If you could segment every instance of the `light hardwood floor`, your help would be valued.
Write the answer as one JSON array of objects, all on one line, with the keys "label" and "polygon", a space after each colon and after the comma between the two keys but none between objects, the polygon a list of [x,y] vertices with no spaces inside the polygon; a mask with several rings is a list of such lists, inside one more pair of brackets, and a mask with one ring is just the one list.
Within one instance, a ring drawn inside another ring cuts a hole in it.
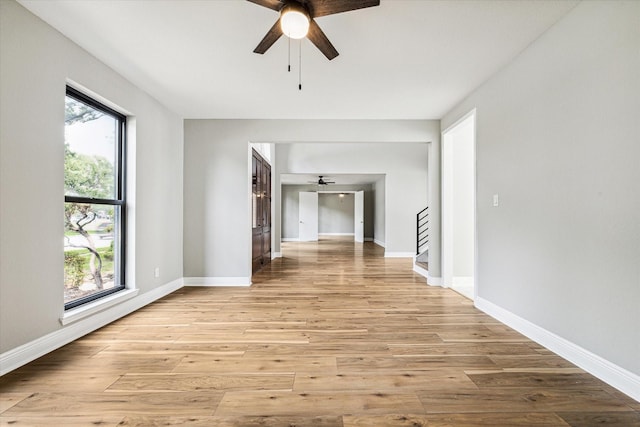
[{"label": "light hardwood floor", "polygon": [[383,259],[383,249],[371,243],[359,244],[336,238],[314,243],[283,243],[283,256],[257,275],[251,288],[185,288],[79,340],[0,378],[0,421],[1,425],[85,426],[319,426],[545,426],[640,425],[640,404],[474,308],[471,302],[453,291],[425,285],[424,279],[413,273],[410,259]]}]

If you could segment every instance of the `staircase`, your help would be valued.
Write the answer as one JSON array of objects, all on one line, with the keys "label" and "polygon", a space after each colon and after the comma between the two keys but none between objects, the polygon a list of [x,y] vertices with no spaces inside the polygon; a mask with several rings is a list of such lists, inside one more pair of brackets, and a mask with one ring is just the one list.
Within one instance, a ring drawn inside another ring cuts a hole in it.
[{"label": "staircase", "polygon": [[416,232],[416,249],[415,266],[425,271],[428,271],[428,254],[429,232],[429,207],[426,207],[416,214],[416,219],[417,223]]}]

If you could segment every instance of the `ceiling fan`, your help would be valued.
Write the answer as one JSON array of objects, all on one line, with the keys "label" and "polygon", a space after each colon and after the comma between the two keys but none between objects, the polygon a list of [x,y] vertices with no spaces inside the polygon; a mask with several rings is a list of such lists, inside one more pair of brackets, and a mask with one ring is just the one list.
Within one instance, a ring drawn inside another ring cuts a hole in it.
[{"label": "ceiling fan", "polygon": [[338,52],[317,24],[314,18],[380,5],[380,0],[247,0],[253,3],[271,9],[280,13],[280,17],[253,51],[262,55],[284,34],[291,38],[300,39],[306,37],[330,60],[338,56]]},{"label": "ceiling fan", "polygon": [[325,181],[323,178],[323,176],[319,176],[319,179],[316,181],[308,181],[308,182],[313,184],[317,184],[318,186],[331,184],[335,184],[335,181]]}]

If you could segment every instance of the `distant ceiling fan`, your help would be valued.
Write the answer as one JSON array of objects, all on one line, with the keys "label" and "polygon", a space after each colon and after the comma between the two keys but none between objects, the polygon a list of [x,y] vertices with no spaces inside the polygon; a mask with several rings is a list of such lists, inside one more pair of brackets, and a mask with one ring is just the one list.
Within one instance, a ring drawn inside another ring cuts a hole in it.
[{"label": "distant ceiling fan", "polygon": [[247,0],[253,3],[271,9],[280,13],[280,17],[253,51],[262,55],[284,34],[291,38],[300,39],[306,37],[330,60],[338,56],[338,52],[317,24],[314,18],[380,5],[380,0]]},{"label": "distant ceiling fan", "polygon": [[325,181],[323,178],[323,176],[319,176],[319,179],[316,181],[307,181],[310,183],[318,185],[318,186],[331,184],[335,184],[335,181]]}]

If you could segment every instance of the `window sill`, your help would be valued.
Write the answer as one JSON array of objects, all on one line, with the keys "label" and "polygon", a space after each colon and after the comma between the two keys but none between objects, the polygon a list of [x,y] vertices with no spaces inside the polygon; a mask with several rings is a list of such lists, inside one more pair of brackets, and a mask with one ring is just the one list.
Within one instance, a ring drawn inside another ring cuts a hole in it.
[{"label": "window sill", "polygon": [[59,320],[62,325],[67,325],[88,317],[132,298],[138,295],[139,291],[138,289],[127,289],[100,299],[66,311],[62,315]]}]

